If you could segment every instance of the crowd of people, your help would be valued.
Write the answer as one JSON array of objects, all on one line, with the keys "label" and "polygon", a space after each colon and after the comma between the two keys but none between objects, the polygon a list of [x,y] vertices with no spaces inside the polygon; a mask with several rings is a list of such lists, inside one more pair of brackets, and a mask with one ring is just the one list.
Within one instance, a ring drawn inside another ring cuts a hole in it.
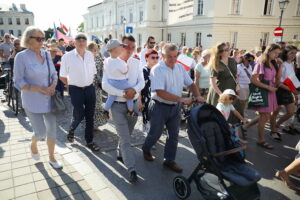
[{"label": "crowd of people", "polygon": [[[229,124],[244,123],[240,130],[247,136],[247,129],[256,124],[258,133],[257,145],[262,148],[273,149],[272,145],[265,140],[265,126],[268,121],[271,127],[270,138],[281,141],[280,125],[294,116],[298,102],[299,91],[288,86],[286,79],[299,76],[300,62],[300,53],[296,46],[286,45],[283,41],[279,44],[270,44],[259,52],[233,49],[227,41],[205,50],[201,46],[193,48],[181,47],[169,42],[158,42],[151,35],[143,48],[136,46],[135,38],[130,35],[124,36],[121,41],[105,39],[103,47],[94,42],[89,43],[86,35],[82,33],[77,34],[67,45],[63,39],[50,39],[45,42],[45,34],[41,29],[34,27],[28,27],[20,40],[16,39],[12,41],[9,34],[4,35],[4,40],[0,46],[0,56],[4,62],[4,67],[13,67],[15,87],[21,91],[22,104],[33,128],[33,134],[30,148],[33,159],[39,160],[39,151],[36,143],[43,138],[47,138],[49,154],[49,163],[55,168],[62,168],[62,164],[55,159],[54,152],[56,136],[56,115],[51,112],[51,97],[57,90],[63,98],[65,90],[69,93],[73,109],[73,117],[66,137],[69,142],[74,142],[76,129],[80,124],[85,127],[85,138],[87,147],[96,152],[101,149],[94,140],[94,131],[111,119],[115,125],[119,139],[117,160],[122,161],[128,170],[129,181],[133,183],[138,180],[135,157],[130,142],[131,135],[137,122],[137,117],[142,113],[143,131],[147,134],[142,150],[144,159],[148,161],[154,161],[155,157],[150,152],[166,128],[168,136],[166,140],[164,151],[164,166],[178,173],[182,172],[182,168],[175,162],[182,110],[182,106],[197,102],[201,104],[206,102],[214,106],[222,113]],[[264,106],[248,106],[249,98],[252,94],[251,87],[258,87],[264,89],[267,94]],[[284,169],[275,175],[284,181],[290,188],[295,188],[288,178],[288,173]],[[282,131],[292,135],[300,133],[292,123],[285,126]],[[187,68],[178,63],[179,57],[188,57],[194,60]],[[257,117],[250,119],[246,119],[244,113],[246,109],[255,111]],[[300,166],[298,157],[297,163],[289,167],[289,171],[298,171]],[[284,116],[278,116],[280,108],[285,108],[286,112]],[[106,102],[103,103],[103,91],[108,94]],[[238,136],[241,143],[248,143],[245,139]],[[183,97],[183,90],[189,90],[188,95]],[[14,62],[5,62],[10,60]]]}]

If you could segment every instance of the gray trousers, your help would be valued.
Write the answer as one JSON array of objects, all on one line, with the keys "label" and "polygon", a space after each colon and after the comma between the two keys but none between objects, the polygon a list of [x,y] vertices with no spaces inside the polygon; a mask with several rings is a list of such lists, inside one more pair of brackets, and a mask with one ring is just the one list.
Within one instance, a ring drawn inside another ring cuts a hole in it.
[{"label": "gray trousers", "polygon": [[[122,104],[117,103],[113,103],[112,107],[111,108],[112,116],[115,126],[118,136],[119,134],[118,152],[118,156],[122,156],[124,163],[127,168],[129,172],[136,171],[136,164],[133,149],[131,146],[130,139],[131,141],[131,135],[134,129],[134,127],[137,121],[137,118],[129,117],[127,115],[128,109],[127,107],[126,102]],[[134,110],[136,111],[138,110],[137,105],[137,103],[134,103]]]},{"label": "gray trousers", "polygon": [[159,139],[163,131],[164,125],[166,125],[168,131],[168,135],[165,146],[164,151],[164,157],[165,161],[171,162],[175,161],[176,154],[177,150],[179,130],[180,126],[181,114],[181,104],[173,105],[173,106],[160,103],[159,102],[151,101],[149,106],[150,122],[150,130],[145,140],[142,150],[145,152],[150,152],[152,147]]}]

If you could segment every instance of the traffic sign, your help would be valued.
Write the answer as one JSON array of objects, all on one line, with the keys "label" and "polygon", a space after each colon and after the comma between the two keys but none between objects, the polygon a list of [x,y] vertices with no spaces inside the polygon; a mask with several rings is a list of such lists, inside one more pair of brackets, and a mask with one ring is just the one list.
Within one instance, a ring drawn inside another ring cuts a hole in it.
[{"label": "traffic sign", "polygon": [[278,27],[274,29],[274,36],[282,36],[283,34],[283,28],[279,27]]},{"label": "traffic sign", "polygon": [[275,42],[276,43],[281,41],[281,36],[276,36],[274,37],[273,38],[273,42]]},{"label": "traffic sign", "polygon": [[131,27],[127,26],[126,29],[126,33],[128,34],[132,34],[133,32],[133,27]]}]

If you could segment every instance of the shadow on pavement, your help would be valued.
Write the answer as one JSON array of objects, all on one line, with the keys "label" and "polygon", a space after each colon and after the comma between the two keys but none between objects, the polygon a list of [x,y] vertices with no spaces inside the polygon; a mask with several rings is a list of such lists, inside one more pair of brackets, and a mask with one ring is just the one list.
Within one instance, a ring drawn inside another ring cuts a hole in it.
[{"label": "shadow on pavement", "polygon": [[[2,143],[4,144],[8,141],[11,135],[11,133],[5,133],[5,126],[4,122],[0,119],[0,143],[1,145]],[[0,144],[0,157],[1,158],[3,158],[5,153],[5,149],[3,149],[3,146],[2,148]]]}]

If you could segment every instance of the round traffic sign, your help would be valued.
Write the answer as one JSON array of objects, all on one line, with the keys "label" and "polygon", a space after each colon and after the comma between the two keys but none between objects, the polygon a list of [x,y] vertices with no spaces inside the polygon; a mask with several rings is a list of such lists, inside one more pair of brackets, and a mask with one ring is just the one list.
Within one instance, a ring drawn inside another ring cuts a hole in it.
[{"label": "round traffic sign", "polygon": [[283,34],[283,28],[279,27],[278,27],[274,29],[274,36],[282,36]]}]

